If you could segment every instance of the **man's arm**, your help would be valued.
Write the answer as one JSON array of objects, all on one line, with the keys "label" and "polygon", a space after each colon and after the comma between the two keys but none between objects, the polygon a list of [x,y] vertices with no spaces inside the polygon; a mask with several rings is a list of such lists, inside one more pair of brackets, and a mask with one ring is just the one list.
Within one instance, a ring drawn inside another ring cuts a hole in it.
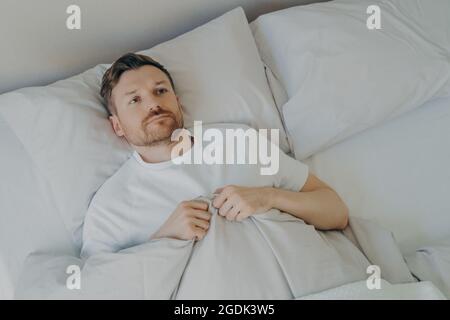
[{"label": "man's arm", "polygon": [[220,194],[214,199],[213,204],[216,208],[219,208],[219,214],[225,217],[229,220],[235,220],[240,221],[253,214],[261,213],[273,208],[293,215],[297,217],[321,230],[344,229],[348,223],[348,208],[333,189],[327,185],[315,176],[309,173],[307,180],[301,190],[298,192],[272,187],[245,187],[229,185],[215,191]]},{"label": "man's arm", "polygon": [[291,214],[314,226],[319,229],[325,230],[336,229],[344,229],[348,223],[348,208],[335,191],[330,187],[314,175],[309,173],[306,183],[299,192],[276,188],[269,188],[269,195],[271,207]]}]

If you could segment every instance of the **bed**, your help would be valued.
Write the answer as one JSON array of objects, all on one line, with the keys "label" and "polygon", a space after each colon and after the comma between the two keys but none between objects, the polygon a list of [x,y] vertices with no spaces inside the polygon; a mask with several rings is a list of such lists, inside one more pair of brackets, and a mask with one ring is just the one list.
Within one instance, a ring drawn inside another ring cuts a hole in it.
[{"label": "bed", "polygon": [[[308,103],[316,104],[318,98],[298,93],[299,87],[318,86],[313,69],[307,74],[313,78],[295,78],[300,73],[283,65],[284,56],[272,48],[285,48],[284,54],[289,55],[289,48],[299,53],[289,38],[276,37],[276,33],[297,26],[285,23],[287,17],[299,21],[297,14],[311,19],[321,14],[323,26],[349,13],[355,14],[352,23],[365,24],[365,19],[358,18],[365,2],[342,1],[296,7],[262,16],[249,27],[242,8],[237,8],[193,31],[143,52],[159,59],[171,67],[188,111],[188,123],[199,118],[208,123],[237,122],[257,128],[278,128],[281,134],[280,148],[308,165],[311,171],[331,185],[347,203],[354,221],[352,232],[358,234],[358,219],[369,220],[379,225],[392,247],[402,271],[386,281],[382,273],[384,290],[372,294],[364,289],[366,273],[333,282],[304,290],[301,283],[291,287],[299,291],[292,298],[353,299],[438,299],[450,297],[450,280],[444,271],[450,269],[450,204],[447,200],[450,187],[450,172],[447,168],[450,158],[449,138],[450,134],[450,39],[436,27],[427,25],[430,18],[449,4],[442,0],[424,10],[417,1],[406,7],[396,0],[383,5],[387,13],[393,7],[407,17],[422,18],[416,29],[406,29],[394,23],[399,15],[385,20],[387,33],[392,27],[398,37],[405,36],[405,47],[398,46],[396,54],[405,53],[405,61],[417,63],[417,70],[426,70],[426,74],[415,74],[415,69],[403,76],[413,80],[393,91],[385,73],[372,74],[388,86],[375,101],[380,107],[374,107],[360,94],[342,104],[350,109],[340,116],[323,118],[330,110],[307,109]],[[80,74],[44,87],[23,88],[0,96],[0,166],[2,181],[0,188],[0,298],[80,298],[75,291],[66,291],[67,265],[84,265],[79,258],[80,234],[84,215],[92,197],[105,180],[113,174],[130,155],[130,147],[110,131],[98,91],[100,79],[109,64],[101,64]],[[97,289],[108,280],[94,278],[95,267],[108,266],[104,274],[118,270],[136,254],[152,259],[146,248],[130,248],[131,254],[106,256],[104,260],[93,260],[85,272],[92,280],[91,288]],[[187,261],[192,243],[172,243],[168,241],[150,249],[167,256],[174,252],[175,261]],[[129,297],[146,298],[174,298],[173,288],[178,288],[177,282],[162,290],[133,295],[139,288],[128,287]],[[225,86],[216,96],[201,95],[201,89],[211,81],[211,75],[199,69],[215,70],[214,82]],[[218,64],[225,56],[242,70],[240,82],[235,85],[230,81],[234,76]],[[209,50],[210,57],[203,56],[211,38],[224,39],[226,50]],[[383,254],[366,245],[361,232],[355,242],[366,256]],[[292,32],[302,45],[314,38],[309,36],[320,29],[312,23],[310,29],[304,28],[303,38]],[[308,125],[303,122],[327,123],[329,130],[307,132]],[[326,91],[327,82],[322,82],[322,98],[332,100],[335,90]],[[367,102],[367,109],[358,114],[350,106]],[[147,289],[161,284],[146,273]],[[326,55],[329,71],[340,55]],[[392,65],[393,73],[402,82],[400,66]],[[194,58],[189,70],[183,62],[184,55]],[[291,47],[271,43],[273,39],[291,42]],[[428,31],[432,44],[424,44],[422,35]],[[388,46],[390,38],[386,36],[375,43]],[[107,291],[96,290],[89,298],[97,298]],[[342,43],[326,43],[331,52]],[[109,298],[125,298],[115,289]],[[329,241],[339,236],[330,234],[320,237]],[[196,83],[186,80],[186,74],[195,75]],[[355,78],[345,80],[359,82],[356,76],[367,77],[367,73],[356,74]],[[142,274],[134,273],[136,284],[142,280]],[[205,106],[216,105],[214,112],[208,112]],[[299,259],[284,264],[292,268]],[[181,47],[183,56],[172,50]],[[227,90],[234,93],[230,97],[223,95]],[[305,141],[308,135],[319,138]],[[227,106],[233,112],[223,112]],[[314,20],[302,19],[305,24]],[[311,115],[302,119],[301,114]],[[183,270],[171,270],[181,274]]]}]

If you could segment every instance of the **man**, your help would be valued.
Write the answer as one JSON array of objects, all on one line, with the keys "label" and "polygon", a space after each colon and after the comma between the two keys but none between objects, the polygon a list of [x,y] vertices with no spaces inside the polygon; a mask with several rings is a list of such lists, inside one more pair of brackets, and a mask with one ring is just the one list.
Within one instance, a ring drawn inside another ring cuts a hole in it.
[{"label": "man", "polygon": [[[125,163],[98,191],[92,200],[84,223],[82,257],[102,252],[113,252],[154,239],[168,237],[185,240],[191,239],[202,240],[208,230],[210,217],[206,203],[192,200],[201,195],[217,194],[213,202],[219,214],[229,220],[238,222],[251,216],[275,208],[292,215],[322,230],[345,228],[348,222],[348,209],[335,191],[308,171],[308,167],[279,151],[279,171],[273,176],[260,175],[257,165],[220,165],[174,164],[171,158],[172,150],[180,142],[172,139],[172,132],[184,127],[182,106],[175,92],[175,87],[171,75],[162,65],[147,56],[129,53],[118,59],[105,73],[102,81],[101,94],[104,98],[112,127],[117,136],[125,138],[135,151]],[[190,149],[183,151],[182,157],[189,153]],[[203,142],[192,140],[193,144]]]}]

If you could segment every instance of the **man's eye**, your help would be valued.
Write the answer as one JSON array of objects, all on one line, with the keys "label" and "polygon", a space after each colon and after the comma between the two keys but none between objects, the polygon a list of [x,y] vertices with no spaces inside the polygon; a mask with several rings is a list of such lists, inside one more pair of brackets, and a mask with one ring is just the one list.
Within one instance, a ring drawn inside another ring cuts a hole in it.
[{"label": "man's eye", "polygon": [[166,93],[168,90],[165,88],[159,88],[161,89],[157,89],[157,94],[160,95]]},{"label": "man's eye", "polygon": [[133,104],[139,101],[139,97],[135,97],[128,103]]}]

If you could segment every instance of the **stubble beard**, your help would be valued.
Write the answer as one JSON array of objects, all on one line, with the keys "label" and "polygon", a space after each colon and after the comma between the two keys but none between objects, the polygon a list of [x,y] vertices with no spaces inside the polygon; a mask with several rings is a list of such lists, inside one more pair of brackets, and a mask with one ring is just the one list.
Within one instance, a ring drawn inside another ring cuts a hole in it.
[{"label": "stubble beard", "polygon": [[172,135],[175,130],[183,127],[183,122],[178,120],[173,116],[169,114],[169,118],[162,119],[165,123],[156,128],[143,125],[143,131],[145,136],[142,140],[141,146],[153,147],[157,146],[166,145],[173,143],[172,139]]}]

